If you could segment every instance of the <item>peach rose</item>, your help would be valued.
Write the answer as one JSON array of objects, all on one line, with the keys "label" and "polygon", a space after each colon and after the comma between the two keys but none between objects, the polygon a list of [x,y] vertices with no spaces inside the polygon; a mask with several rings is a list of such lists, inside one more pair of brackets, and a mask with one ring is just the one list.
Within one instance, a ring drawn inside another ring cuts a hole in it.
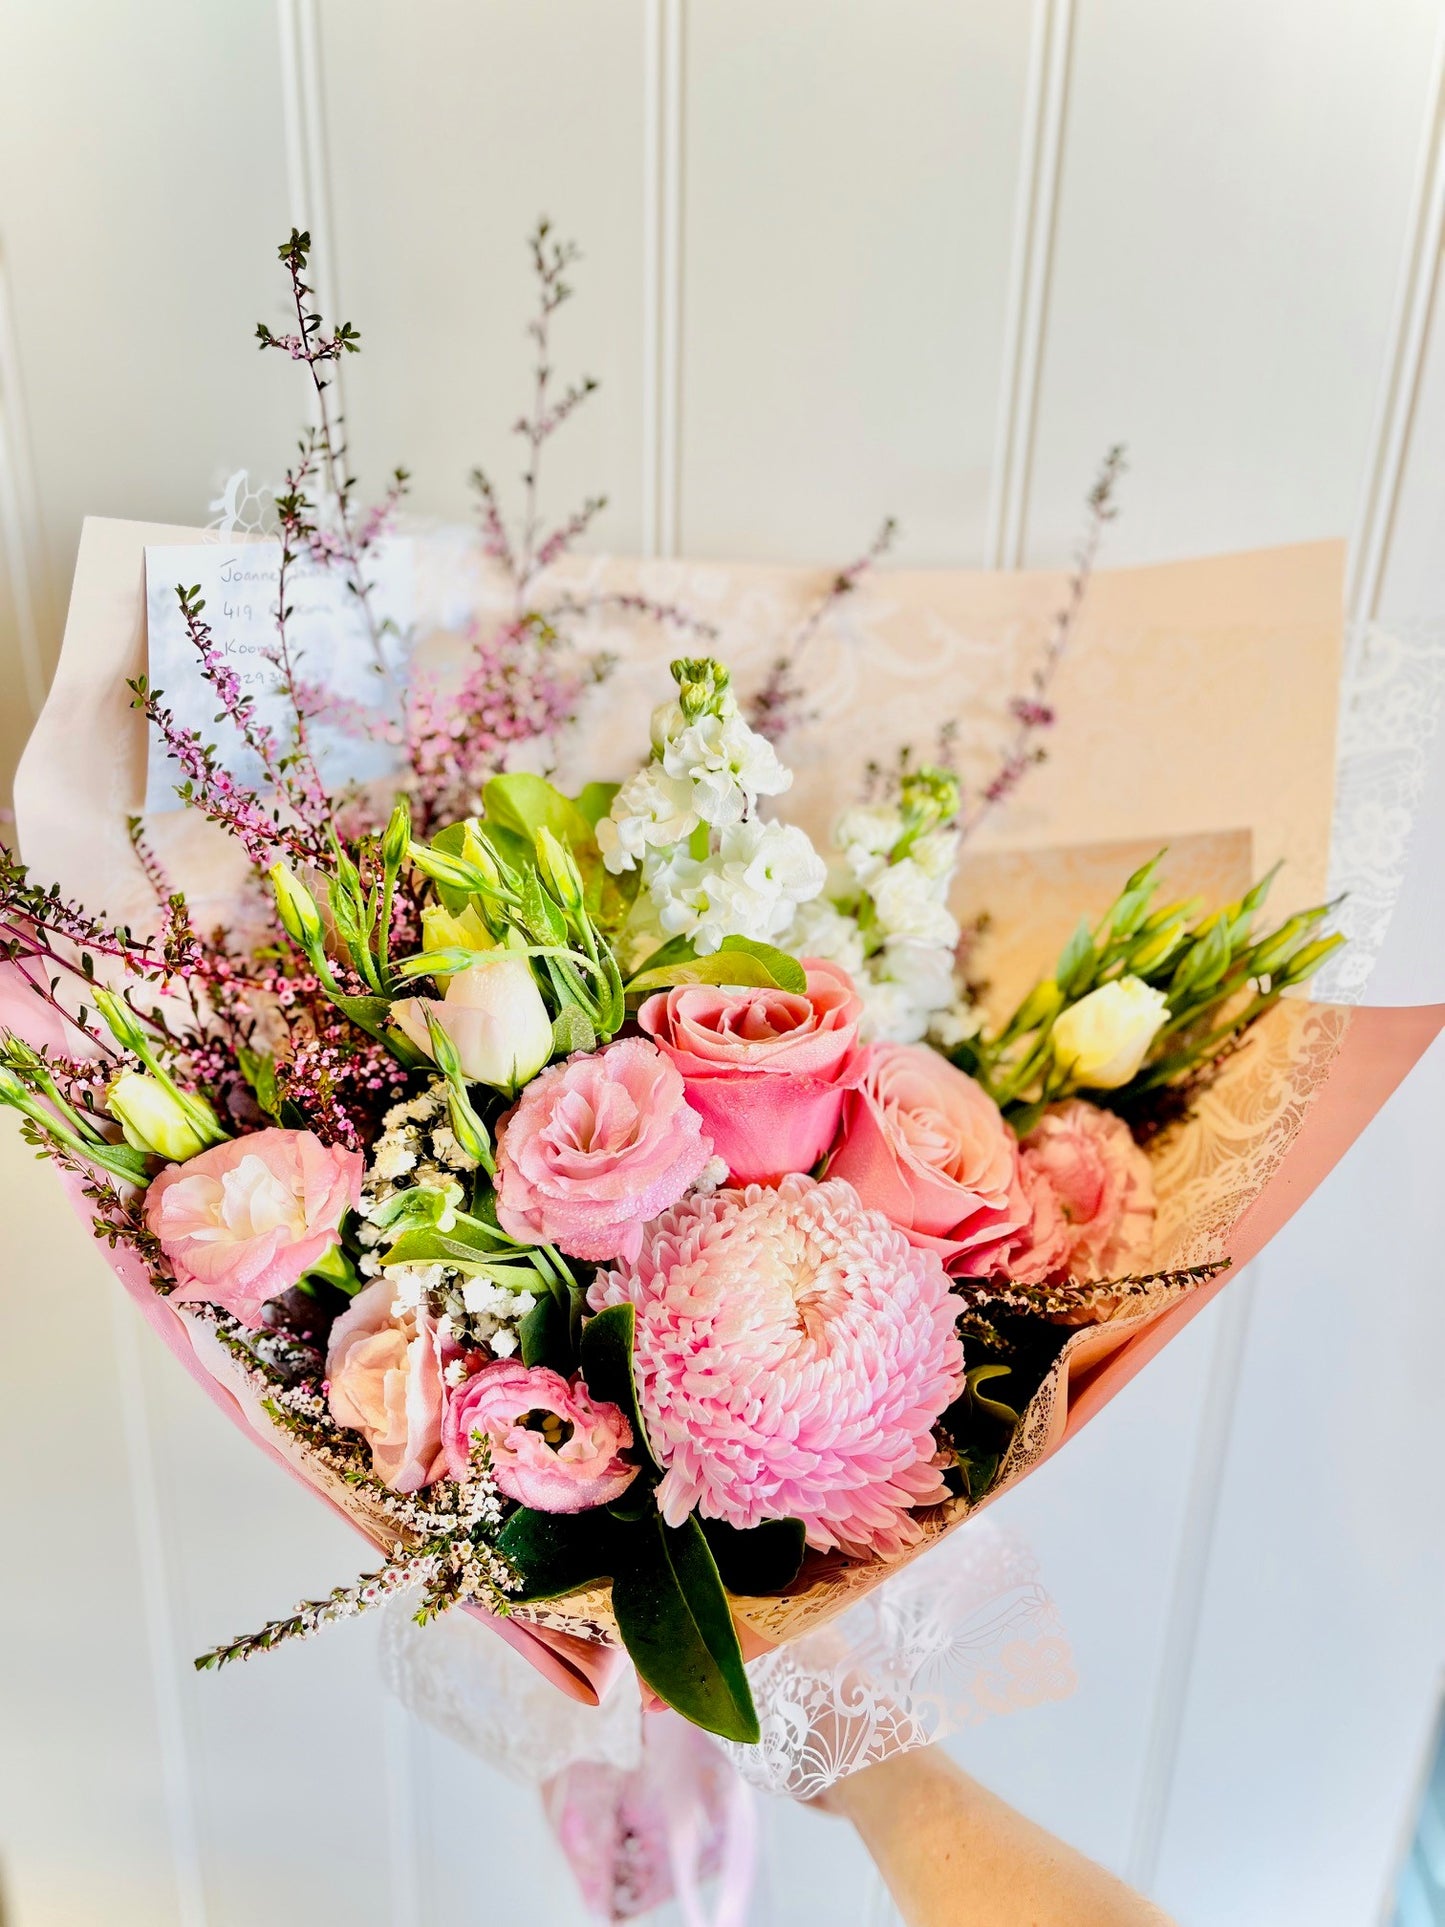
[{"label": "peach rose", "polygon": [[619,1456],[634,1443],[630,1427],[620,1407],[593,1399],[579,1377],[570,1382],[552,1370],[506,1360],[487,1363],[449,1396],[443,1427],[446,1463],[454,1479],[467,1471],[472,1437],[478,1433],[489,1441],[492,1476],[501,1493],[535,1510],[568,1513],[613,1502],[634,1481],[640,1468]]},{"label": "peach rose", "polygon": [[873,1047],[862,1084],[845,1099],[842,1140],[828,1167],[828,1176],[847,1179],[868,1207],[879,1210],[915,1244],[936,1250],[951,1273],[966,1276],[989,1275],[1030,1215],[1021,1180],[1017,1142],[994,1100],[973,1080],[925,1045],[881,1044]]},{"label": "peach rose", "polygon": [[735,1182],[767,1182],[787,1173],[808,1171],[830,1146],[837,1132],[845,1093],[860,1081],[867,1053],[857,1040],[863,1005],[846,973],[835,963],[805,959],[806,991],[801,995],[770,988],[677,987],[646,1000],[637,1020],[682,1075],[689,1105],[701,1116],[715,1153],[724,1160]]},{"label": "peach rose", "polygon": [[1150,1163],[1121,1118],[1077,1098],[1047,1111],[1022,1145],[1022,1163],[1030,1181],[1044,1180],[1053,1193],[1067,1229],[1067,1249],[1062,1262],[1054,1268],[1081,1283],[1146,1272],[1152,1260],[1155,1200]]},{"label": "peach rose", "polygon": [[332,1327],[327,1353],[328,1405],[338,1424],[361,1434],[370,1447],[375,1473],[394,1490],[407,1494],[433,1482],[445,1468],[442,1449],[443,1377],[434,1323],[424,1310],[394,1312],[394,1285],[383,1277],[363,1289]]},{"label": "peach rose", "polygon": [[619,1039],[597,1054],[579,1054],[546,1070],[529,1085],[499,1126],[497,1145],[497,1210],[502,1229],[522,1243],[553,1243],[569,1255],[594,1261],[637,1257],[645,1224],[684,1195],[709,1159],[712,1150],[697,1113],[687,1105],[680,1075],[651,1042],[637,1037]]},{"label": "peach rose", "polygon": [[268,1128],[220,1144],[162,1172],[150,1183],[145,1202],[146,1221],[171,1263],[179,1283],[174,1298],[181,1302],[200,1300],[221,1306],[251,1328],[260,1325],[263,1306],[295,1283],[340,1240],[340,1220],[358,1201],[363,1168],[361,1153],[326,1146],[310,1131]]}]

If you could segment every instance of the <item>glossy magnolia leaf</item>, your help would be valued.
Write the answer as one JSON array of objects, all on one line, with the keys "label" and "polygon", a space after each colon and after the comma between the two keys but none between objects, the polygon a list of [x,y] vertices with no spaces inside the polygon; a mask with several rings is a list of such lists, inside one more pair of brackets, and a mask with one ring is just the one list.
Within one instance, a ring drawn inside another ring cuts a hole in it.
[{"label": "glossy magnolia leaf", "polygon": [[656,1517],[626,1528],[625,1560],[619,1559],[613,1577],[612,1604],[622,1637],[639,1675],[659,1697],[692,1722],[724,1739],[756,1744],[760,1731],[726,1594],[703,1532],[693,1517],[675,1530]]},{"label": "glossy magnolia leaf", "polygon": [[617,1525],[603,1508],[572,1514],[542,1513],[523,1508],[514,1513],[500,1533],[496,1544],[521,1577],[523,1591],[515,1597],[524,1600],[555,1598],[605,1581],[626,1557],[621,1548],[627,1529]]},{"label": "glossy magnolia leaf", "polygon": [[618,1405],[632,1428],[635,1451],[655,1473],[661,1471],[652,1455],[637,1398],[632,1362],[635,1324],[635,1309],[630,1303],[613,1306],[593,1316],[583,1328],[580,1346],[580,1361],[583,1380],[592,1397]]},{"label": "glossy magnolia leaf", "polygon": [[737,1529],[723,1520],[701,1520],[702,1529],[726,1590],[744,1596],[762,1596],[782,1593],[798,1574],[805,1549],[805,1528],[800,1520],[771,1520],[749,1529]]}]

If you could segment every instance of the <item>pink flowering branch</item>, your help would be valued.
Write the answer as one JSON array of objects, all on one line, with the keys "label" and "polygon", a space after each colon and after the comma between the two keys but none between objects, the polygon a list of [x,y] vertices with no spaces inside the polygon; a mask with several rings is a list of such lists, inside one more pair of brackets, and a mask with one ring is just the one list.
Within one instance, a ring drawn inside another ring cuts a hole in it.
[{"label": "pink flowering branch", "polygon": [[994,772],[959,813],[960,840],[973,835],[994,809],[1011,795],[1030,769],[1046,759],[1047,749],[1040,736],[1054,725],[1055,713],[1051,699],[1052,684],[1078,625],[1105,527],[1118,514],[1113,494],[1126,465],[1122,444],[1109,449],[1086,499],[1086,523],[1063,603],[1056,615],[1042,657],[1032,673],[1028,690],[1009,704],[1014,726],[1000,753]]},{"label": "pink flowering branch", "polygon": [[748,719],[754,729],[776,744],[791,730],[812,719],[804,708],[806,688],[799,675],[799,662],[816,633],[842,600],[855,591],[862,578],[891,548],[897,534],[897,523],[891,516],[884,521],[869,548],[832,578],[826,591],[801,624],[786,648],[774,659],[765,682],[748,703]]}]

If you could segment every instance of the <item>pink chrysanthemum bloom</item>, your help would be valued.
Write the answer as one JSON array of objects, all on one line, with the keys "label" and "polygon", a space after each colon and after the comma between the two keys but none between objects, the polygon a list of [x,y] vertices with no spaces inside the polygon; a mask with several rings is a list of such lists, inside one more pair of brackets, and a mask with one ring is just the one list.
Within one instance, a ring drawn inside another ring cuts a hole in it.
[{"label": "pink chrysanthemum bloom", "polygon": [[648,1226],[638,1259],[597,1275],[590,1294],[594,1310],[629,1301],[636,1307],[635,1366],[639,1397],[653,1451],[666,1470],[656,1496],[665,1519],[679,1525],[693,1509],[745,1529],[772,1518],[801,1518],[812,1547],[895,1556],[921,1536],[910,1508],[940,1503],[948,1494],[934,1459],[933,1424],[961,1390],[964,1355],[954,1325],[960,1306],[937,1254],[914,1246],[847,1183],[794,1174],[772,1189],[756,1185],[688,1197]]}]

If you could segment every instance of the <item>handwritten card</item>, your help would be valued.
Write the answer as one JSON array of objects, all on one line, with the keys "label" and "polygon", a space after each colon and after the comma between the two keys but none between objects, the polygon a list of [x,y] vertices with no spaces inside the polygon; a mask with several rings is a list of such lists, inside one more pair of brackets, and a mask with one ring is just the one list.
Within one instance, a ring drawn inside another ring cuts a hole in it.
[{"label": "handwritten card", "polygon": [[[227,719],[216,720],[220,707],[181,615],[176,588],[198,586],[215,649],[255,704],[255,719],[289,747],[294,721],[278,661],[277,613],[281,555],[279,542],[220,542],[183,546],[147,546],[145,551],[149,678],[182,729],[196,729],[236,779],[260,791],[267,784],[261,761]],[[298,682],[327,693],[332,707],[307,727],[321,774],[329,789],[385,776],[399,764],[399,751],[386,737],[399,716],[411,642],[414,597],[412,544],[401,538],[379,541],[365,558],[371,621],[348,588],[342,570],[298,561],[288,567],[286,640]],[[175,787],[183,776],[154,729],[148,745],[146,809],[151,812],[181,808]]]}]

